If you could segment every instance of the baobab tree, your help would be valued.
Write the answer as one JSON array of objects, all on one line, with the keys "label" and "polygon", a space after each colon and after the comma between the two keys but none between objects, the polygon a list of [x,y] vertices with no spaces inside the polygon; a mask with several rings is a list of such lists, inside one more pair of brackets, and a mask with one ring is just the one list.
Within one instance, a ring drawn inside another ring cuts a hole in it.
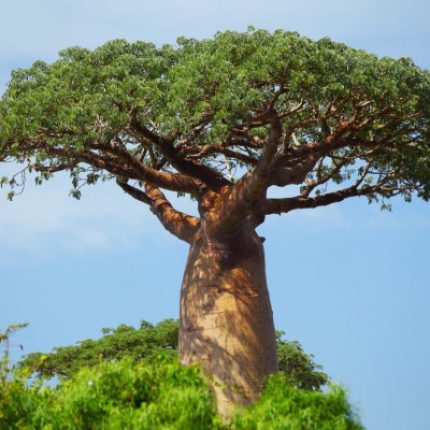
[{"label": "baobab tree", "polygon": [[[263,241],[255,231],[267,216],[328,205],[356,196],[379,202],[386,208],[390,198],[400,195],[409,201],[413,195],[428,200],[430,196],[430,73],[415,66],[410,59],[383,58],[324,39],[314,42],[295,33],[280,31],[271,32],[250,30],[244,33],[224,32],[209,40],[178,39],[177,45],[157,47],[150,43],[115,40],[92,51],[76,47],[62,51],[54,63],[35,62],[30,68],[15,70],[0,103],[0,160],[20,163],[20,173],[1,182],[12,187],[9,198],[22,186],[21,176],[27,171],[37,171],[36,182],[42,182],[60,171],[69,171],[73,187],[71,194],[79,199],[81,186],[112,178],[128,195],[147,205],[169,232],[191,245],[181,290],[179,347],[182,362],[198,362],[212,377],[220,411],[227,416],[232,404],[244,404],[257,398],[267,375],[278,369],[272,313],[266,282]],[[175,209],[162,190],[167,190],[191,197],[198,207],[198,216],[191,216]],[[285,188],[285,198],[268,198],[269,187]]]}]

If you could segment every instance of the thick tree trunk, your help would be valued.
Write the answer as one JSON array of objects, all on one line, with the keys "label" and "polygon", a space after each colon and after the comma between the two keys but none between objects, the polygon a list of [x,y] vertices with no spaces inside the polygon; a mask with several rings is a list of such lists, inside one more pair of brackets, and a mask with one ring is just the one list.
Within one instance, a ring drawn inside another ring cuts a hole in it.
[{"label": "thick tree trunk", "polygon": [[182,362],[198,362],[212,379],[219,411],[225,418],[229,417],[234,405],[244,405],[257,399],[268,375],[278,368],[272,311],[266,282],[263,243],[252,228],[242,228],[240,232],[224,240],[212,240],[208,238],[203,229],[196,235],[190,250],[181,291],[179,349]]}]

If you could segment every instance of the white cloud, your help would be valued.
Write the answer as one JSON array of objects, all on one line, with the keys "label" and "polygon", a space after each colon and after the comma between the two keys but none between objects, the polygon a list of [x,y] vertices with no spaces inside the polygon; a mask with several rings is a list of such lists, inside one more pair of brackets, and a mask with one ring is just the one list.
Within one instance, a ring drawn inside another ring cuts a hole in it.
[{"label": "white cloud", "polygon": [[[12,203],[6,200],[6,190],[0,190],[0,258],[4,262],[9,250],[28,253],[35,255],[50,255],[59,251],[72,252],[83,252],[87,250],[111,251],[118,247],[130,248],[141,245],[143,240],[162,246],[170,243],[170,233],[165,232],[162,226],[146,205],[131,198],[112,182],[98,184],[84,188],[79,201],[68,196],[68,192],[71,186],[66,174],[61,174],[41,186],[34,185],[32,177],[28,177],[24,193],[15,197]],[[196,214],[196,204],[187,198],[176,198],[175,193],[167,193],[168,197],[179,210],[192,214]],[[11,174],[14,166],[9,165],[1,165],[1,175]]]},{"label": "white cloud", "polygon": [[118,190],[111,184],[99,184],[94,188],[85,190],[81,201],[77,201],[67,196],[70,186],[65,180],[59,179],[42,187],[28,186],[23,194],[15,198],[13,202],[8,202],[3,195],[0,201],[0,246],[2,250],[11,249],[33,253],[53,253],[59,250],[74,251],[82,251],[88,249],[107,249],[117,246],[133,246],[143,235],[150,236],[155,229],[157,222],[144,205],[133,201]]}]

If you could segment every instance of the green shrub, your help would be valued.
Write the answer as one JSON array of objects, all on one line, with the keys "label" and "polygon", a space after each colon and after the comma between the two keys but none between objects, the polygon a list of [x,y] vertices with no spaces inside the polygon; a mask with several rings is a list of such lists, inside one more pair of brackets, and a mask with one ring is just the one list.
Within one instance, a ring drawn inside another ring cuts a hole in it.
[{"label": "green shrub", "polygon": [[[123,325],[114,330],[104,330],[112,334],[97,341],[85,341],[74,347],[59,349],[49,357],[41,354],[30,356],[13,369],[9,360],[9,335],[26,325],[10,325],[4,333],[0,333],[0,343],[4,347],[3,356],[0,360],[0,430],[159,430],[358,430],[363,429],[352,412],[344,391],[333,385],[327,393],[319,391],[319,386],[326,381],[326,375],[319,371],[312,358],[304,353],[299,344],[283,341],[278,332],[278,348],[281,352],[281,372],[271,377],[259,402],[243,410],[238,410],[230,423],[223,423],[216,411],[215,401],[208,382],[196,365],[185,366],[178,363],[175,355],[177,324],[174,320],[166,320],[154,326],[144,322],[139,330]],[[53,375],[62,375],[58,386],[43,386],[43,379]],[[121,348],[126,344],[134,347],[128,353]],[[43,378],[34,378],[35,371],[39,371]],[[90,358],[86,367],[84,357]],[[101,351],[103,356],[95,360]],[[110,358],[105,355],[109,350]]]},{"label": "green shrub", "polygon": [[327,393],[316,391],[306,391],[300,390],[291,385],[281,374],[270,376],[268,384],[259,402],[247,408],[243,413],[236,416],[232,423],[235,430],[359,430],[364,429],[351,409],[346,397],[345,391],[338,386],[332,385]]},{"label": "green shrub", "polygon": [[203,430],[217,429],[232,430],[358,430],[362,428],[352,413],[343,390],[334,386],[327,392],[299,390],[290,384],[281,374],[272,376],[261,399],[257,404],[237,413],[230,424],[222,424],[221,419],[217,414],[211,390],[196,366],[184,366],[168,357],[161,357],[157,362],[149,363],[142,362],[134,363],[130,360],[102,362],[97,366],[82,369],[73,376],[55,387],[44,387],[35,382],[29,384],[25,374],[16,372],[5,378],[0,390],[0,430],[18,429],[39,430],[132,430],[136,429]]},{"label": "green shrub", "polygon": [[5,382],[0,390],[0,429],[35,429],[54,430],[99,429],[114,430],[133,429],[192,429],[201,430],[221,428],[220,420],[215,411],[214,402],[211,392],[196,366],[183,366],[169,359],[160,359],[158,363],[148,364],[142,363],[132,364],[129,359],[118,362],[104,362],[95,367],[82,369],[73,377],[54,388],[26,385],[25,380],[15,375],[13,379]]}]

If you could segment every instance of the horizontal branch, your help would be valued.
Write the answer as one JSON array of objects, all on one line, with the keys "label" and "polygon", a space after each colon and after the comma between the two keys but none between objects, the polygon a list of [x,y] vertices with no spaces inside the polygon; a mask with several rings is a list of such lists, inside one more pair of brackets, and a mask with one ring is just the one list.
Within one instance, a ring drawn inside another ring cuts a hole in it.
[{"label": "horizontal branch", "polygon": [[145,164],[136,158],[130,155],[127,150],[111,144],[92,143],[86,145],[94,150],[87,149],[80,151],[52,146],[43,141],[36,144],[49,155],[72,161],[68,163],[68,169],[74,161],[76,164],[82,162],[90,165],[98,169],[105,170],[115,175],[148,182],[155,186],[177,192],[182,192],[196,195],[200,190],[202,185],[200,181],[182,174],[167,172],[155,169]]},{"label": "horizontal branch", "polygon": [[255,145],[248,145],[244,139],[238,142],[232,139],[215,144],[211,144],[192,146],[182,146],[179,151],[184,154],[186,159],[201,159],[213,155],[223,155],[228,158],[237,160],[252,166],[257,165],[257,159],[250,155],[230,148],[236,146],[242,146],[246,149],[254,149]]},{"label": "horizontal branch", "polygon": [[39,172],[44,173],[54,173],[74,168],[76,165],[76,163],[65,162],[67,163],[60,163],[49,165],[45,165],[38,163],[30,163],[31,168],[32,168]]},{"label": "horizontal branch", "polygon": [[379,182],[372,186],[365,186],[359,187],[364,180],[369,170],[368,166],[353,185],[347,188],[335,191],[314,197],[298,196],[290,198],[276,199],[266,199],[259,210],[262,215],[277,214],[287,213],[293,210],[297,209],[314,208],[340,202],[348,198],[358,196],[367,196],[377,193],[385,197],[391,197],[400,193],[404,190],[400,187],[386,187],[386,184],[396,176],[396,172],[383,177]]},{"label": "horizontal branch", "polygon": [[149,140],[154,143],[163,155],[177,171],[190,176],[204,182],[209,187],[215,189],[219,189],[223,186],[232,184],[218,172],[204,165],[197,161],[185,159],[170,140],[159,136],[140,124],[137,120],[132,120],[131,125],[132,129],[137,135]]},{"label": "horizontal branch", "polygon": [[334,203],[339,202],[349,197],[365,195],[371,194],[375,192],[371,187],[356,189],[351,187],[349,188],[325,194],[321,196],[311,197],[300,197],[302,196],[280,199],[266,199],[261,210],[265,215],[287,213],[295,209],[314,208],[321,206],[325,206]]}]

